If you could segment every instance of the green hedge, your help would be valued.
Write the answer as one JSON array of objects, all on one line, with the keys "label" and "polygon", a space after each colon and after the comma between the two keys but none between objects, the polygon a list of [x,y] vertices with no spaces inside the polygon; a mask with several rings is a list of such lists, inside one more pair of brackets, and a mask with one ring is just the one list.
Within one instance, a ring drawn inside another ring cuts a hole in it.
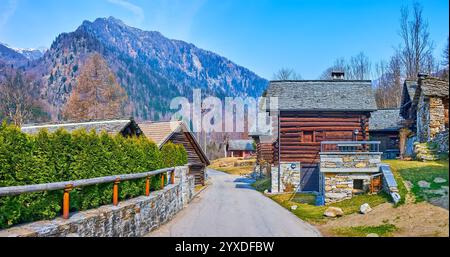
[{"label": "green hedge", "polygon": [[[80,130],[69,133],[63,129],[52,133],[43,130],[36,135],[28,135],[23,133],[17,128],[3,123],[0,127],[0,187],[46,183],[84,179],[114,175],[138,173],[187,164],[187,153],[182,145],[166,144],[161,151],[155,144],[144,137],[134,138],[125,138],[120,135],[112,136],[105,132],[98,134],[94,131],[88,132]],[[0,228],[6,228],[16,224],[38,220],[54,218],[61,214],[62,190],[52,192],[32,193],[9,197],[0,197]],[[112,184],[98,185],[74,189],[71,193],[71,199],[70,203],[71,211],[79,211],[94,208],[111,203],[112,197]],[[119,192],[121,200],[143,195],[145,191],[145,179],[121,182]],[[154,176],[151,182],[151,190],[159,190],[161,176]]]}]

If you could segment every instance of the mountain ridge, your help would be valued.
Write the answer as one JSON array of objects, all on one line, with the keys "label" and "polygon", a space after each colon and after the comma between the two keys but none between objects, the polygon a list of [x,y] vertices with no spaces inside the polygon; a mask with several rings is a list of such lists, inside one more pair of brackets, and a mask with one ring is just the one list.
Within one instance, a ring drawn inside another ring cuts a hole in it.
[{"label": "mountain ridge", "polygon": [[119,82],[126,90],[130,99],[133,116],[141,119],[164,120],[170,118],[169,104],[172,98],[180,96],[191,97],[193,88],[200,88],[205,95],[210,95],[222,98],[228,96],[246,96],[259,97],[269,82],[248,69],[234,63],[228,59],[213,52],[196,47],[194,44],[166,37],[158,31],[146,31],[128,26],[122,21],[113,17],[108,18],[99,18],[93,21],[84,21],[75,31],[60,34],[41,58],[35,60],[27,71],[40,77],[42,86],[40,94],[42,99],[46,104],[46,109],[52,116],[54,120],[61,119],[60,112],[76,83],[76,79],[85,60],[93,53],[101,54],[115,74]]}]

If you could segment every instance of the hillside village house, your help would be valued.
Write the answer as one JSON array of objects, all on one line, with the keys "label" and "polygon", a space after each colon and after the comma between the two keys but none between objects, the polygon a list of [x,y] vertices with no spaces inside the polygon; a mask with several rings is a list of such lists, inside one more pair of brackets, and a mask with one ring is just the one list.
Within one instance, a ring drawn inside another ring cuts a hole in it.
[{"label": "hillside village house", "polygon": [[[273,134],[277,135],[273,151],[275,152],[272,168],[272,186],[271,191],[274,193],[292,190],[317,192],[324,197],[326,204],[350,198],[353,194],[370,191],[375,192],[381,189],[381,175],[380,171],[381,155],[378,142],[369,142],[369,120],[373,112],[377,110],[374,94],[372,88],[371,81],[351,80],[344,80],[344,73],[335,71],[332,75],[334,80],[272,81],[267,91],[267,97],[278,97],[278,103],[277,116],[273,125]],[[274,110],[267,110],[273,114]]]},{"label": "hillside village house", "polygon": [[[402,157],[411,156],[413,152],[413,143],[417,141],[421,143],[433,141],[440,133],[448,133],[449,119],[448,115],[449,109],[449,85],[446,81],[424,75],[420,75],[417,81],[405,81],[402,94],[400,113],[404,121],[402,121],[402,127],[400,131],[400,149]],[[448,152],[448,144],[447,149]]]},{"label": "hillside village house", "polygon": [[72,123],[52,124],[30,125],[25,125],[20,129],[25,133],[32,134],[36,134],[42,129],[47,129],[50,133],[62,128],[70,132],[75,130],[84,128],[88,131],[94,130],[98,133],[105,131],[111,135],[115,135],[119,133],[126,137],[133,136],[145,136],[157,144],[160,149],[169,142],[183,145],[188,154],[188,164],[190,168],[190,173],[195,175],[196,184],[205,184],[205,169],[210,163],[191,131],[187,128],[185,124],[181,122],[144,122],[139,124],[132,119],[128,120],[115,120],[99,121]]},{"label": "hillside village house", "polygon": [[229,140],[227,143],[226,147],[227,157],[242,157],[244,158],[255,154],[256,149],[255,148],[254,141],[252,140]]},{"label": "hillside village house", "polygon": [[185,123],[180,121],[175,122],[144,122],[139,124],[142,130],[144,135],[153,141],[161,148],[169,142],[183,145],[187,152],[188,158],[189,172],[195,176],[195,185],[205,185],[206,175],[205,169],[210,163],[210,162],[191,130],[187,127]]},{"label": "hillside village house", "polygon": [[379,111],[373,112],[369,121],[370,141],[380,141],[380,152],[383,152],[382,159],[394,159],[398,158],[400,154],[399,143],[399,131],[401,127],[402,118],[401,118],[399,109],[380,109]]},{"label": "hillside village house", "polygon": [[25,125],[21,127],[22,132],[29,134],[37,134],[41,129],[45,129],[50,132],[54,132],[62,128],[69,132],[80,129],[86,129],[86,131],[94,130],[98,133],[105,131],[110,135],[114,135],[119,133],[126,137],[133,136],[141,136],[143,133],[138,124],[132,118],[127,120],[117,120],[95,121],[86,122],[70,123],[51,124],[47,124]]}]

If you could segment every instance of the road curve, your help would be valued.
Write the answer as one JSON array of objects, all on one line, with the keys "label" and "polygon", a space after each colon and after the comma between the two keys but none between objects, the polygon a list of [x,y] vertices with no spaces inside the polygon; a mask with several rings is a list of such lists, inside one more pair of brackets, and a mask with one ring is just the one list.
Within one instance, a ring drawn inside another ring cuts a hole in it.
[{"label": "road curve", "polygon": [[211,185],[197,196],[192,201],[188,206],[175,216],[173,220],[146,236],[153,237],[315,237],[320,236],[320,232],[313,226],[301,220],[284,208],[250,187],[251,180],[237,176],[234,176],[213,170],[208,170],[208,174],[211,180]]}]

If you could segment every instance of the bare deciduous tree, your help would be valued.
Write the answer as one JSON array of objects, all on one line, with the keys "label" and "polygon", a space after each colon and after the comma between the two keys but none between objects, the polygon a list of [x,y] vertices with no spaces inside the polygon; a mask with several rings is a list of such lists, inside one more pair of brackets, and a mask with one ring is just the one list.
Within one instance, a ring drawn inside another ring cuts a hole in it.
[{"label": "bare deciduous tree", "polygon": [[349,67],[349,77],[356,80],[366,80],[370,79],[371,67],[371,63],[368,57],[362,52],[361,51],[358,55],[351,57]]},{"label": "bare deciduous tree", "polygon": [[273,79],[276,80],[300,80],[302,79],[301,75],[296,73],[293,69],[287,68],[281,68],[275,75],[274,73]]},{"label": "bare deciduous tree", "polygon": [[442,65],[444,66],[444,70],[442,75],[441,76],[442,79],[449,80],[449,39],[447,39],[447,45],[443,51],[443,53],[442,58],[443,56]]},{"label": "bare deciduous tree", "polygon": [[33,78],[29,77],[21,71],[12,69],[5,69],[5,74],[0,83],[0,113],[10,121],[17,126],[20,126],[32,116],[32,108],[34,104],[33,93],[37,88],[37,84]]},{"label": "bare deciduous tree", "polygon": [[382,61],[375,66],[375,75],[378,79],[376,82],[376,90],[375,94],[378,108],[382,109],[387,108],[398,108],[400,105],[402,90],[402,68],[401,59],[399,53],[397,53],[389,59],[391,60],[387,63]]},{"label": "bare deciduous tree", "polygon": [[433,44],[429,37],[428,23],[423,17],[423,8],[418,2],[414,2],[412,9],[412,16],[410,20],[410,11],[408,7],[403,7],[401,11],[400,28],[400,35],[403,41],[400,49],[401,59],[405,69],[405,74],[407,79],[416,79],[419,72],[428,72],[430,67],[430,57],[432,56]]}]

